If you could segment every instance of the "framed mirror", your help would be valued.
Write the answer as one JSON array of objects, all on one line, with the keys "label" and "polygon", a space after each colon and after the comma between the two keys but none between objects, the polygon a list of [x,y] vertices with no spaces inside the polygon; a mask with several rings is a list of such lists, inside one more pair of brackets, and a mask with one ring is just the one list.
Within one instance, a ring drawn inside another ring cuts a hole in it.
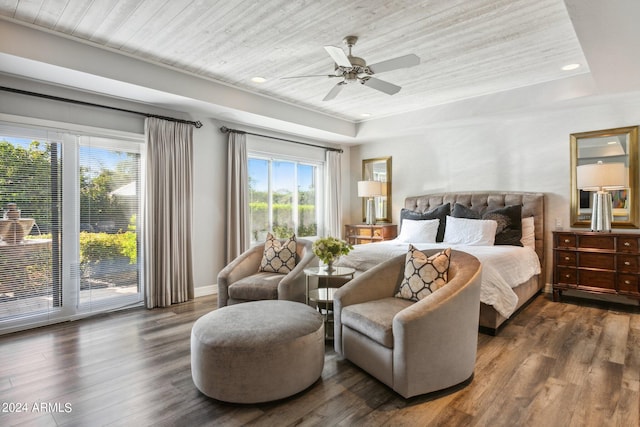
[{"label": "framed mirror", "polygon": [[601,163],[623,163],[625,168],[626,182],[624,188],[607,190],[611,193],[613,213],[611,224],[612,228],[640,228],[640,220],[638,210],[639,201],[638,154],[638,126],[570,134],[571,163],[571,226],[576,227],[591,227],[592,199],[594,189],[583,190],[578,187],[577,174],[578,166]]},{"label": "framed mirror", "polygon": [[[384,157],[362,160],[362,180],[367,181],[371,180],[383,182],[382,187],[383,196],[374,197],[375,207],[375,214],[377,222],[391,222],[392,218],[391,205],[391,200],[392,192],[391,188],[392,164],[390,155],[389,157]],[[364,219],[366,216],[366,201],[363,199],[362,214]]]}]

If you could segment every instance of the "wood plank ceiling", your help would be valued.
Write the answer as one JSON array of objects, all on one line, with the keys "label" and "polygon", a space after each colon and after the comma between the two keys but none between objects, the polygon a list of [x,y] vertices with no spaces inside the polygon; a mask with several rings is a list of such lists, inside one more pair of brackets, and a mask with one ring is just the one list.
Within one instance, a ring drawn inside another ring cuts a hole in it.
[{"label": "wood plank ceiling", "polygon": [[[0,3],[0,15],[131,55],[344,119],[359,121],[366,112],[375,118],[562,78],[590,71],[562,0],[354,0],[348,1],[324,0],[102,0],[5,0]],[[415,67],[387,72],[375,76],[401,86],[401,92],[391,96],[358,84],[350,84],[332,101],[321,101],[338,79],[320,78],[280,79],[289,76],[333,73],[333,62],[324,49],[325,44],[344,47],[341,40],[349,34],[360,38],[352,53],[370,64],[411,53],[421,57],[421,64]],[[562,71],[561,66],[577,62],[582,66],[575,71]],[[250,81],[255,75],[268,79],[261,84]]]}]

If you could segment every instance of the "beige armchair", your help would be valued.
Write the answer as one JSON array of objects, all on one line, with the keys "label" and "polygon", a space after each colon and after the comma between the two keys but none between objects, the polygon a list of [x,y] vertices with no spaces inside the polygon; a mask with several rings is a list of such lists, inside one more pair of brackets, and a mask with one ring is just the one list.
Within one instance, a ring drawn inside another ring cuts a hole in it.
[{"label": "beige armchair", "polygon": [[[394,297],[404,274],[405,255],[396,257],[365,272],[339,289],[334,296],[334,344],[336,352],[357,365],[406,398],[445,389],[472,379],[476,356],[479,320],[481,265],[477,258],[464,252],[452,251],[449,270],[449,282],[444,286],[422,300],[415,302]],[[438,250],[430,250],[423,252],[430,255]]]},{"label": "beige armchair", "polygon": [[287,274],[283,274],[259,271],[260,264],[264,253],[264,244],[252,247],[239,256],[218,273],[217,281],[218,287],[218,307],[250,301],[275,299],[305,302],[305,276],[303,270],[309,266],[310,262],[316,258],[312,250],[312,242],[304,239],[298,239],[296,243],[296,267]]}]

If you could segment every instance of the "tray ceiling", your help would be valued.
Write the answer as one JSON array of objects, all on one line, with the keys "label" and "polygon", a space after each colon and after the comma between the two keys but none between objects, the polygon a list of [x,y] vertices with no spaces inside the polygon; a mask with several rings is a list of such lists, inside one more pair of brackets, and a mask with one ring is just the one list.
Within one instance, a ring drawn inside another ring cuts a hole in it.
[{"label": "tray ceiling", "polygon": [[[263,0],[207,1],[185,0],[46,0],[40,1],[6,0],[0,3],[0,15],[142,59],[161,64],[309,109],[352,121],[362,120],[365,113],[376,118],[563,78],[590,72],[563,0],[492,0],[370,1]],[[289,76],[333,73],[333,63],[323,46],[332,45],[343,48],[342,39],[348,35],[357,35],[360,41],[353,48],[354,56],[362,57],[370,64],[412,53],[422,58],[420,65],[375,76],[403,87],[399,93],[390,96],[356,83],[350,84],[332,101],[321,101],[338,80],[321,77],[282,79]],[[576,62],[582,67],[571,71],[562,71],[561,66]],[[253,83],[251,77],[265,77],[265,83]]]}]

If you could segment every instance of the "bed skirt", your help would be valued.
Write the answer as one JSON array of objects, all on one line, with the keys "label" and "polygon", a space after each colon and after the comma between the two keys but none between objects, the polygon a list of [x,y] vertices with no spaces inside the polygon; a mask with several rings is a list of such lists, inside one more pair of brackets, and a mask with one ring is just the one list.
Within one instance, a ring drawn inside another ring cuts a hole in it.
[{"label": "bed skirt", "polygon": [[[491,306],[481,302],[480,311],[480,331],[492,335],[496,335],[501,327],[508,319],[503,316],[499,313]],[[514,312],[511,317],[515,316],[517,312],[529,302],[533,300],[535,295],[541,291],[541,275],[536,275],[527,281],[512,289],[518,297],[518,303]]]}]

